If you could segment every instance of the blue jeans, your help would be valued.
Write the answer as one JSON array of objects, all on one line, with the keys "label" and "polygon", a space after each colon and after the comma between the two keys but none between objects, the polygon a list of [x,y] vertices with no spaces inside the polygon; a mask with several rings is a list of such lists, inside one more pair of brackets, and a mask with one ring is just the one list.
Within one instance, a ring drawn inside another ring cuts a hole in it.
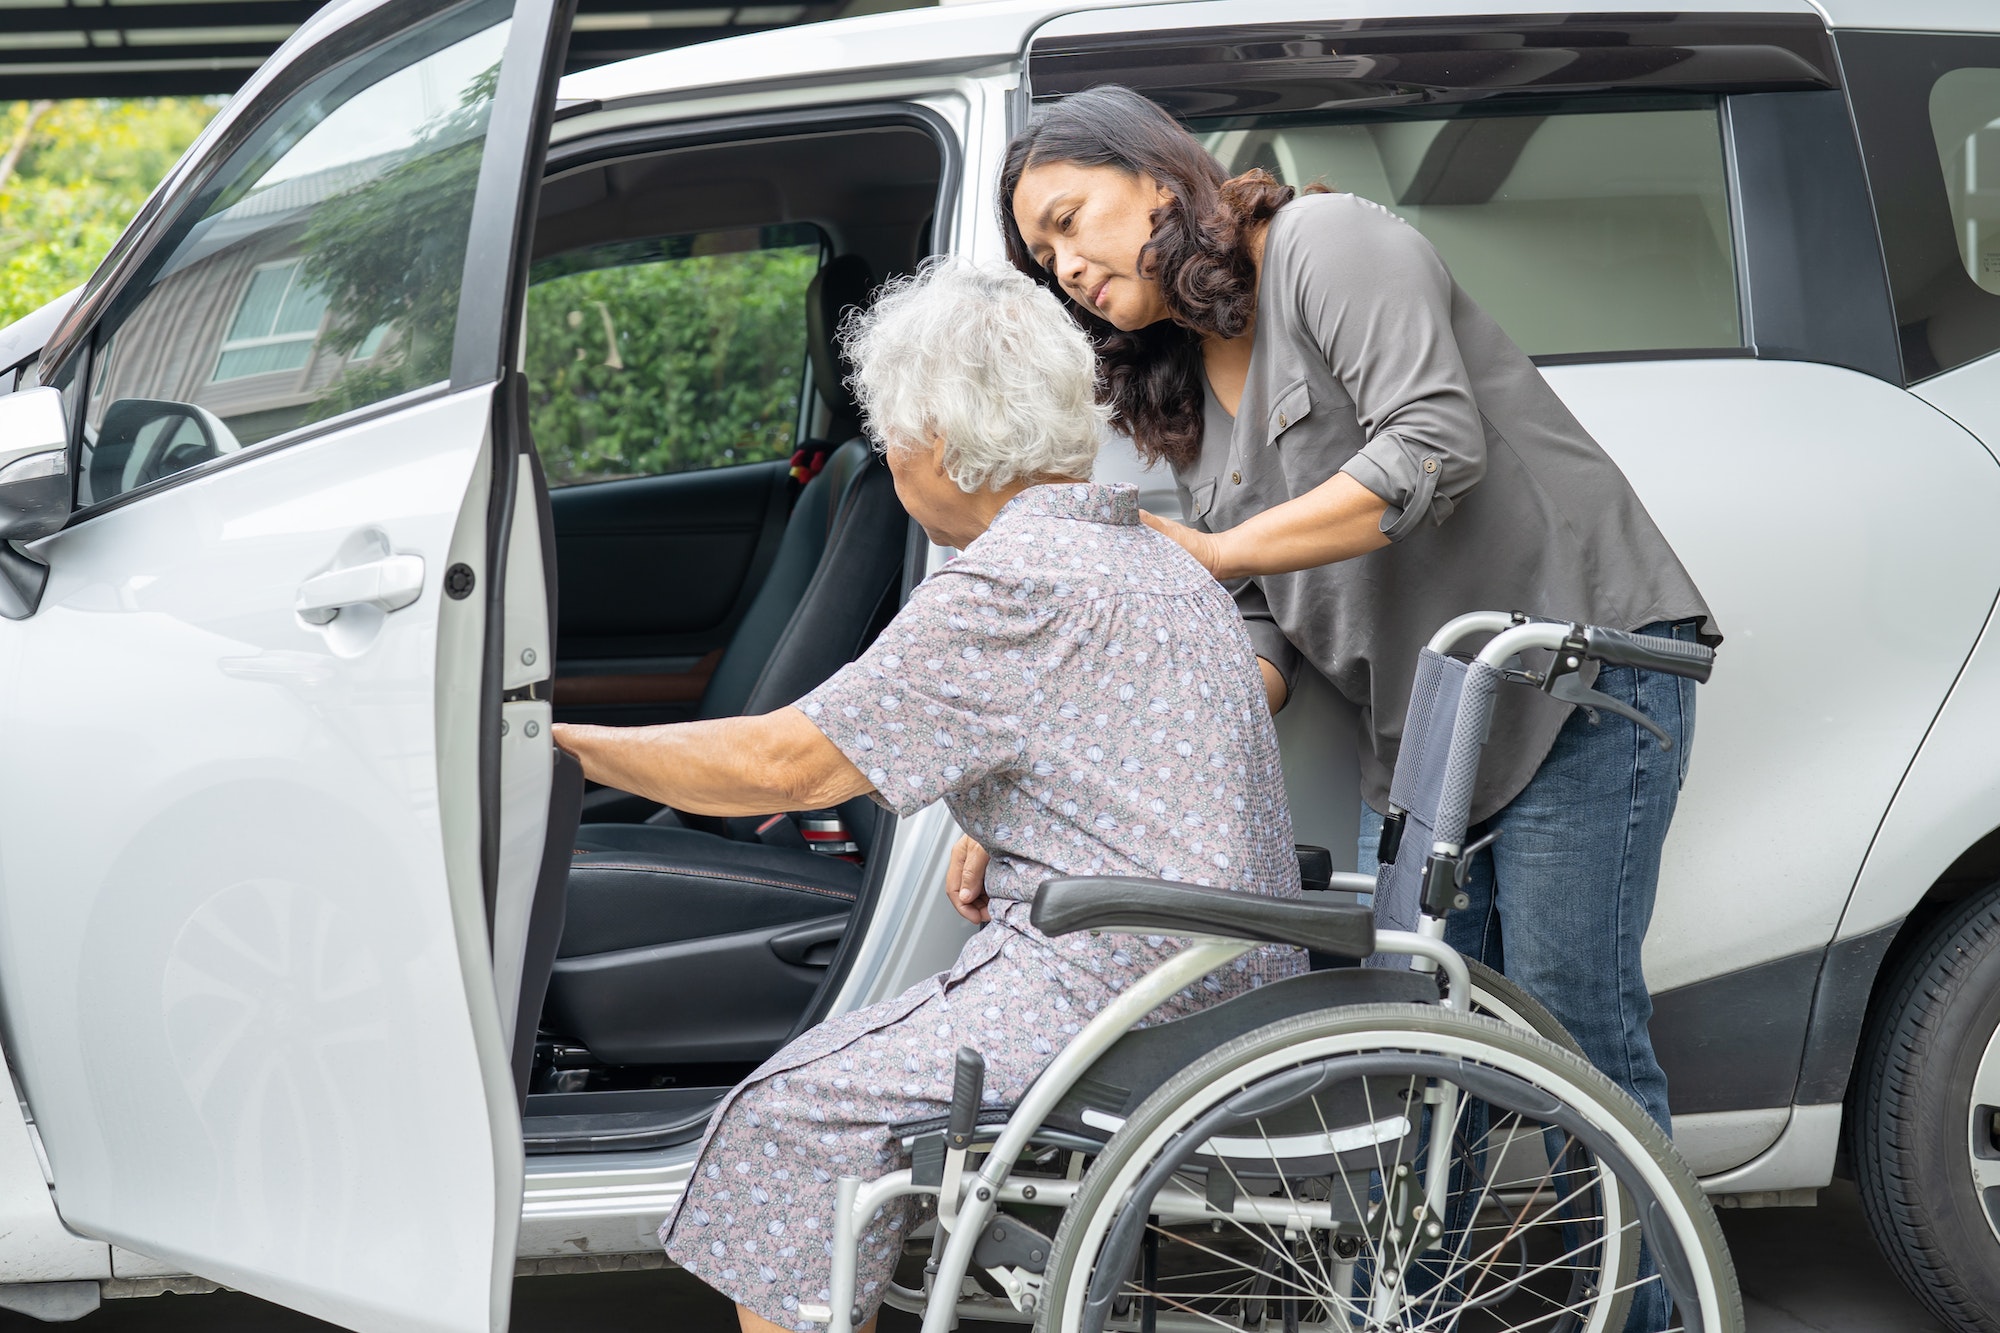
[{"label": "blue jeans", "polygon": [[[1580,708],[1573,713],[1528,785],[1502,810],[1469,831],[1468,843],[1498,828],[1502,836],[1475,857],[1466,891],[1471,904],[1448,917],[1445,937],[1453,947],[1501,972],[1532,994],[1568,1029],[1593,1065],[1629,1093],[1658,1125],[1671,1133],[1666,1081],[1647,1030],[1653,1007],[1642,970],[1641,947],[1652,915],[1664,842],[1685,773],[1695,723],[1695,685],[1681,678],[1623,667],[1602,668],[1594,688],[1645,713],[1674,739],[1674,749],[1662,752],[1652,736],[1629,721],[1604,712],[1595,726]],[[1626,1333],[1653,1333],[1667,1325],[1665,1291],[1655,1282],[1638,1292]],[[1363,804],[1356,868],[1374,875],[1382,815]],[[1694,625],[1653,624],[1641,633],[1693,640]]]}]

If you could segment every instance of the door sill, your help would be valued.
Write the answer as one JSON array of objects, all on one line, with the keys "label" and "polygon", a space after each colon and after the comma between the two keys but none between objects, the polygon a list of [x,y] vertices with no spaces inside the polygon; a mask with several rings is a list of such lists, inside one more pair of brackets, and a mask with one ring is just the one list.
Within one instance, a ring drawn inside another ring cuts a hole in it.
[{"label": "door sill", "polygon": [[530,1156],[570,1153],[643,1151],[689,1143],[700,1137],[716,1105],[730,1090],[728,1086],[596,1091],[530,1095],[522,1119],[524,1150]]}]

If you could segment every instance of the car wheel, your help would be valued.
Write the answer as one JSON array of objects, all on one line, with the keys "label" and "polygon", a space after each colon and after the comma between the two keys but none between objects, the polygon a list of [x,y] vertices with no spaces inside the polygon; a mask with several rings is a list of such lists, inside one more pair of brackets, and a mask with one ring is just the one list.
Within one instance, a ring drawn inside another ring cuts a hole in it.
[{"label": "car wheel", "polygon": [[2000,1333],[2000,885],[1962,903],[1932,926],[1892,974],[1863,1037],[1848,1129],[1850,1159],[1870,1228],[1887,1259],[1909,1289],[1947,1325],[1956,1329]]}]

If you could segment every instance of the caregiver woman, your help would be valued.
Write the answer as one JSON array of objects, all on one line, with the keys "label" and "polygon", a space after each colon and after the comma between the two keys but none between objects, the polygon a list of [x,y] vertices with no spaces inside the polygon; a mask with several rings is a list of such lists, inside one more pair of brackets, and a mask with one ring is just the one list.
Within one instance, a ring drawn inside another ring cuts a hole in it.
[{"label": "caregiver woman", "polygon": [[[1063,295],[1096,347],[1114,421],[1147,460],[1171,464],[1192,527],[1152,520],[1236,591],[1276,711],[1308,660],[1359,710],[1364,871],[1371,865],[1419,649],[1446,620],[1473,609],[1515,609],[1663,636],[1721,641],[1702,597],[1623,475],[1499,326],[1460,289],[1426,237],[1383,208],[1349,194],[1295,192],[1258,170],[1227,180],[1215,159],[1163,111],[1130,90],[1104,86],[1059,102],[1009,145],[1001,181],[1002,227],[1013,263]],[[1650,1042],[1641,950],[1693,727],[1693,686],[1663,675],[1609,668],[1596,687],[1643,709],[1676,739],[1672,753],[1610,714],[1601,723],[1531,690],[1503,692],[1473,807],[1474,835],[1505,831],[1477,863],[1470,908],[1450,918],[1450,942],[1526,986],[1567,1026],[1592,1060],[1668,1127],[1667,1084]]]}]

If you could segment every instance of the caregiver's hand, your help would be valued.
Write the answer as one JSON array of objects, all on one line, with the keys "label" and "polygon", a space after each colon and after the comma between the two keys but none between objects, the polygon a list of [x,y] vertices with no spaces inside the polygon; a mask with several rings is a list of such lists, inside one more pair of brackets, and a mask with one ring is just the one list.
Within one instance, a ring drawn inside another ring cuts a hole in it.
[{"label": "caregiver's hand", "polygon": [[989,899],[983,882],[990,858],[986,849],[969,835],[964,835],[954,844],[950,857],[946,881],[947,894],[955,909],[963,917],[976,925],[990,921]]},{"label": "caregiver's hand", "polygon": [[1142,521],[1181,544],[1218,580],[1289,573],[1349,559],[1390,544],[1380,527],[1388,505],[1346,473],[1339,473],[1310,491],[1256,514],[1235,527],[1211,534],[1141,511]]},{"label": "caregiver's hand", "polygon": [[1184,548],[1216,578],[1224,577],[1218,572],[1218,563],[1222,556],[1221,543],[1216,535],[1161,517],[1143,509],[1139,515],[1145,524],[1173,540]]}]

